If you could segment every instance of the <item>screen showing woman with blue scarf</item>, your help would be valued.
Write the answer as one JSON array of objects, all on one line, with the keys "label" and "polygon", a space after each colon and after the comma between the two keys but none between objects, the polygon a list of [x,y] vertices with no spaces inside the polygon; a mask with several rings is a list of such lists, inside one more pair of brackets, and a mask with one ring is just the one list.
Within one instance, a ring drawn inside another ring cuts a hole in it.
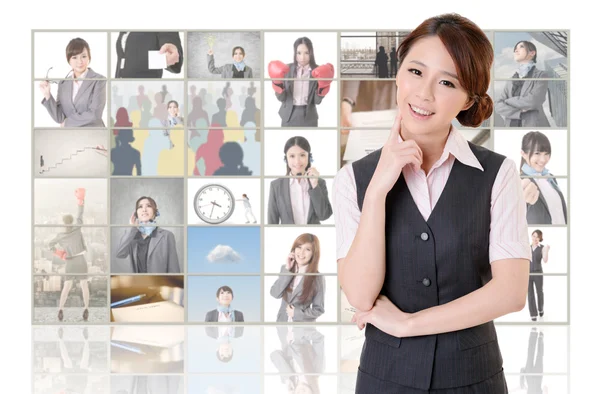
[{"label": "screen showing woman with blue scarf", "polygon": [[244,62],[245,54],[245,50],[240,46],[235,46],[232,51],[232,57],[233,63],[228,63],[218,67],[215,67],[214,53],[212,49],[209,49],[207,56],[209,71],[214,74],[221,74],[221,78],[252,78],[253,76],[251,67]]},{"label": "screen showing woman with blue scarf", "polygon": [[547,136],[539,131],[533,131],[523,135],[521,150],[521,161],[520,168],[524,195],[527,206],[527,221],[529,225],[536,224],[567,224],[567,210],[565,198],[554,177],[546,167],[551,157],[551,145]]},{"label": "screen showing woman with blue scarf", "polygon": [[221,286],[216,293],[217,308],[206,313],[205,322],[243,322],[244,318],[243,313],[234,309],[231,305],[234,297],[232,289],[228,286]]},{"label": "screen showing woman with blue scarf", "polygon": [[158,226],[157,219],[160,215],[156,201],[152,197],[142,196],[136,202],[136,208],[132,214],[129,223],[132,227],[122,235],[117,248],[116,258],[130,258],[130,272],[135,273],[177,273],[181,272],[174,234],[170,231]]}]

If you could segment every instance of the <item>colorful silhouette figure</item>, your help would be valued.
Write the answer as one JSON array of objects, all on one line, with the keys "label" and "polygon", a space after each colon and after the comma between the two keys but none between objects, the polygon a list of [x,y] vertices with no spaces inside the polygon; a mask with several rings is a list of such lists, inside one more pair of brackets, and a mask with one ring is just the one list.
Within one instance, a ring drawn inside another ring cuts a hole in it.
[{"label": "colorful silhouette figure", "polygon": [[[158,175],[159,158],[160,154],[163,150],[171,149],[172,145],[168,135],[166,135],[164,130],[158,130],[149,130],[149,136],[145,139],[144,144],[142,160],[142,164],[144,168],[145,174],[143,175]],[[162,127],[162,122],[158,119],[152,117],[149,121],[149,128]]]},{"label": "colorful silhouette figure", "polygon": [[226,116],[226,100],[222,98],[219,98],[216,103],[218,108],[218,112],[213,115],[211,121],[211,127],[227,127]]},{"label": "colorful silhouette figure", "polygon": [[254,175],[260,175],[260,143],[256,141],[256,133],[257,131],[254,122],[247,122],[244,128],[244,143],[243,141],[242,146],[244,153],[244,163],[252,173]]},{"label": "colorful silhouette figure", "polygon": [[[200,159],[204,159],[205,171],[204,176],[211,176],[217,169],[223,165],[219,157],[219,151],[224,142],[224,132],[220,129],[214,129],[215,125],[212,124],[208,134],[207,142],[201,145],[197,151],[195,156],[196,164]],[[202,175],[195,170],[193,175]]]},{"label": "colorful silhouette figure", "polygon": [[133,131],[130,129],[120,129],[116,138],[116,147],[111,150],[111,160],[114,165],[112,175],[132,175],[134,166],[136,169],[136,176],[142,176],[142,167],[140,157],[140,152],[130,145],[135,139],[133,136]]},{"label": "colorful silhouette figure", "polygon": [[224,165],[216,170],[213,175],[217,176],[226,175],[231,175],[248,176],[252,175],[252,171],[249,171],[247,167],[243,165],[244,157],[244,153],[242,148],[238,142],[225,142],[219,150],[219,158]]}]

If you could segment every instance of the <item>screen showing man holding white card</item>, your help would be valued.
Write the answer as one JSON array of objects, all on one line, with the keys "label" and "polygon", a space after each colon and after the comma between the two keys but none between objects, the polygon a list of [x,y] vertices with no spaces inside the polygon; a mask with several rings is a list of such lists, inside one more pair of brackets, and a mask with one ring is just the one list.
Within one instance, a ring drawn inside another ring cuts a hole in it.
[{"label": "screen showing man holding white card", "polygon": [[116,65],[115,78],[162,78],[164,68],[175,74],[181,73],[183,60],[183,50],[180,37],[179,32],[120,32],[116,41],[116,45],[117,61]]}]

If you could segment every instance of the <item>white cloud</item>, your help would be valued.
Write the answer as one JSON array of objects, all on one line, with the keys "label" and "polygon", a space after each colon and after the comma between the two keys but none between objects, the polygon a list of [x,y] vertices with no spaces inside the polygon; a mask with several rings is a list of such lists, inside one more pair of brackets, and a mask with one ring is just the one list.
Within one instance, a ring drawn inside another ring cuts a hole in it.
[{"label": "white cloud", "polygon": [[218,244],[207,256],[207,260],[211,263],[235,263],[239,262],[243,257],[229,246],[227,245],[222,245]]}]

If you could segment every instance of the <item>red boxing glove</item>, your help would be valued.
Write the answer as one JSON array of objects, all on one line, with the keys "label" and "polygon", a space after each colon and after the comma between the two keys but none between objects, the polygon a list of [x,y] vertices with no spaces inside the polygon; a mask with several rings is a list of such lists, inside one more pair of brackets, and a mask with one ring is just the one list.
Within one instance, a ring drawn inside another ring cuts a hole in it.
[{"label": "red boxing glove", "polygon": [[66,260],[66,258],[67,252],[64,250],[57,250],[53,253],[62,260]]},{"label": "red boxing glove", "polygon": [[83,202],[85,198],[86,190],[85,188],[79,188],[75,190],[75,195],[77,199],[78,203],[78,205],[83,205]]},{"label": "red boxing glove", "polygon": [[274,90],[278,93],[283,93],[283,80],[276,80],[274,79],[282,78],[289,72],[289,67],[281,61],[271,61],[268,65],[268,71],[269,77],[273,79],[272,84]]},{"label": "red boxing glove", "polygon": [[[329,63],[327,63],[319,66],[313,70],[311,74],[313,78],[334,78],[334,67]],[[328,92],[330,88],[331,80],[318,80],[318,86],[319,90],[318,91],[319,96],[325,96]]]}]

